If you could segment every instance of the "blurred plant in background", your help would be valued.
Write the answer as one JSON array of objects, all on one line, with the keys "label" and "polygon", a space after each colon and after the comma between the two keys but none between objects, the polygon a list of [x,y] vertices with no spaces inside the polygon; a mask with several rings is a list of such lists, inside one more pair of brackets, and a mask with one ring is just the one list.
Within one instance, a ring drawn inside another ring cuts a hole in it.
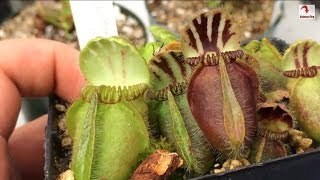
[{"label": "blurred plant in background", "polygon": [[64,1],[60,1],[60,3],[56,3],[53,1],[37,1],[36,5],[37,7],[38,14],[44,21],[62,29],[66,31],[66,32],[70,32],[74,26],[73,21],[72,14],[69,2],[70,1],[66,0]]}]

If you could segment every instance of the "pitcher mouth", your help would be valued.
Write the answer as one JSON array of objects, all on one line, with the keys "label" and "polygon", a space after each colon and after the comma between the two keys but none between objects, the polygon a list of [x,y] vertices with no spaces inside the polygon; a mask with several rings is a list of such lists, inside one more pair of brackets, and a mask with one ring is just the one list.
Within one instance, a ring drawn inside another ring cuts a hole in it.
[{"label": "pitcher mouth", "polygon": [[273,132],[267,129],[261,128],[263,129],[258,129],[257,131],[257,135],[263,137],[264,137],[270,140],[276,140],[274,141],[282,140],[286,139],[288,137],[289,133],[288,131],[285,131],[281,133]]},{"label": "pitcher mouth", "polygon": [[206,66],[213,66],[218,65],[219,61],[220,56],[221,57],[226,61],[224,62],[228,63],[235,60],[237,58],[241,58],[244,54],[245,53],[241,50],[235,50],[235,51],[217,52],[212,53],[208,53],[205,55],[201,55],[197,57],[190,57],[186,58],[186,63],[188,63],[190,65],[195,66],[201,63]]},{"label": "pitcher mouth", "polygon": [[294,78],[303,77],[307,78],[314,77],[317,75],[318,71],[320,71],[320,66],[310,66],[312,67],[307,67],[299,68],[294,70],[284,71],[283,74],[284,76]]},{"label": "pitcher mouth", "polygon": [[99,102],[107,104],[113,104],[117,103],[121,101],[129,101],[134,99],[142,95],[147,89],[148,88],[148,84],[144,83],[134,85],[130,86],[110,86],[102,85],[98,86],[88,85],[84,87],[81,93],[81,96],[84,101],[88,102],[90,101],[90,97],[95,93],[93,92],[98,92],[98,96]]},{"label": "pitcher mouth", "polygon": [[155,92],[150,91],[149,90],[147,95],[148,99],[156,100],[160,101],[164,101],[168,100],[167,92],[169,91],[171,92],[173,96],[177,96],[185,94],[187,90],[187,82],[176,82],[178,83],[173,83],[162,89]]}]

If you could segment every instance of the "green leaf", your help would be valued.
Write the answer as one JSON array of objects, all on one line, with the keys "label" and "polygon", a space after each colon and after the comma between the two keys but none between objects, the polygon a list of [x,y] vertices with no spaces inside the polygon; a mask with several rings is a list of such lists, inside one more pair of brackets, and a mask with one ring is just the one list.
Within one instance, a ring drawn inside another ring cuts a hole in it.
[{"label": "green leaf", "polygon": [[103,38],[99,37],[98,38],[91,40],[87,45],[81,52],[80,57],[80,68],[86,79],[90,85],[98,86],[102,85],[111,86],[118,86],[122,87],[145,83],[148,84],[150,77],[148,67],[146,62],[140,54],[138,50],[126,40],[122,38],[118,37]]},{"label": "green leaf", "polygon": [[191,150],[191,146],[192,146],[190,141],[188,132],[184,123],[184,122],[174,98],[171,92],[169,90],[168,93],[168,103],[170,119],[168,123],[170,123],[168,125],[172,131],[172,135],[174,135],[174,137],[172,137],[175,141],[177,150],[186,162],[190,169],[194,169],[196,165],[196,160]]},{"label": "green leaf", "polygon": [[263,91],[270,92],[280,89],[284,89],[286,88],[287,78],[283,76],[281,68],[282,60],[282,56],[276,48],[272,45],[268,39],[264,38],[263,38],[261,42],[254,40],[247,44],[243,49],[245,52],[251,55],[258,61],[259,65],[259,74],[261,78],[263,83],[261,85]]},{"label": "green leaf", "polygon": [[79,99],[73,103],[68,109],[67,113],[66,114],[66,124],[69,133],[72,138],[76,138],[76,130],[78,127],[82,127],[84,119],[85,119],[86,113],[89,107],[89,103],[88,103],[81,99]]},{"label": "green leaf", "polygon": [[57,6],[56,2],[46,2],[37,2],[36,7],[37,7],[37,11],[40,17],[45,21],[48,23],[53,25],[64,30],[67,35],[70,30],[74,27],[74,25],[70,5],[68,0],[64,0],[66,1],[61,1],[61,6]]},{"label": "green leaf", "polygon": [[222,4],[224,3],[220,0],[209,0],[208,5],[209,8],[214,8],[218,7]]},{"label": "green leaf", "polygon": [[97,92],[96,92],[92,94],[85,118],[81,127],[79,127],[78,132],[80,132],[73,147],[72,168],[73,169],[75,173],[75,177],[78,179],[89,179],[91,178],[92,170],[91,172],[92,161],[94,153],[94,146],[96,138],[95,136],[96,130],[96,123],[98,103],[98,96]]},{"label": "green leaf", "polygon": [[154,55],[155,54],[160,50],[163,45],[163,43],[161,42],[151,42],[147,43],[144,47],[143,45],[139,50],[141,54],[148,64],[150,60],[151,60]]},{"label": "green leaf", "polygon": [[260,48],[260,41],[258,40],[253,40],[251,41],[242,48],[245,52],[249,54],[254,55],[254,53],[256,53]]},{"label": "green leaf", "polygon": [[165,28],[164,28],[160,26],[154,25],[155,26],[151,26],[150,29],[151,34],[155,37],[155,39],[159,41],[164,43],[165,45],[170,43],[174,41],[178,41],[177,35],[176,37],[172,32],[171,32]]}]

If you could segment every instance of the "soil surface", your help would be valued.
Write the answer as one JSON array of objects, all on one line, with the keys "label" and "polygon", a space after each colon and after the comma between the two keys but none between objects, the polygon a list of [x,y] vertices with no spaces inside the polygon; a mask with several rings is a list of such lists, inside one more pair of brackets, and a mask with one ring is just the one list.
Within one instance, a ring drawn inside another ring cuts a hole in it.
[{"label": "soil surface", "polygon": [[34,3],[24,8],[21,12],[14,17],[3,22],[0,27],[0,40],[6,39],[19,38],[42,38],[54,40],[68,44],[74,47],[79,49],[76,35],[76,31],[73,29],[68,33],[68,37],[66,36],[66,32],[62,29],[54,26],[51,24],[45,22],[42,18],[37,15],[37,8],[35,3]]},{"label": "soil surface", "polygon": [[46,161],[46,166],[48,166],[50,170],[49,174],[47,175],[49,179],[55,179],[63,172],[70,169],[70,165],[72,148],[72,140],[68,132],[66,127],[66,123],[65,114],[67,109],[66,104],[63,100],[57,98],[52,100],[53,104],[51,104],[53,108],[51,110],[52,124],[47,127],[50,133],[51,137],[46,139],[52,145],[51,149],[45,149],[49,152],[51,159]]},{"label": "soil surface", "polygon": [[[68,44],[75,48],[79,49],[76,32],[75,28],[71,28],[71,30],[67,31],[47,21],[40,15],[39,10],[39,2],[30,4],[23,9],[22,8],[21,12],[14,17],[3,22],[0,26],[0,40],[6,39],[19,38],[32,38],[32,37],[49,39],[54,40]],[[141,45],[147,41],[146,37],[146,33],[144,28],[134,16],[127,11],[123,9],[116,5],[114,9],[116,14],[116,18],[119,35],[120,36],[127,38],[135,45]],[[57,9],[62,11],[64,7],[63,7],[59,1],[54,1],[45,1],[41,2],[42,6],[48,7],[51,9]],[[72,16],[69,19],[73,25]],[[59,16],[54,18],[60,18]]]}]

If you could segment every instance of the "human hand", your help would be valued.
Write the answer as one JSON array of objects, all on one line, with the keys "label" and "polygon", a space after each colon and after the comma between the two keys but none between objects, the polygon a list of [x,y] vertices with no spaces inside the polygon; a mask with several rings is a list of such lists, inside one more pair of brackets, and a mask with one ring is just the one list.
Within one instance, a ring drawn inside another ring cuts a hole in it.
[{"label": "human hand", "polygon": [[64,99],[75,99],[79,94],[81,87],[86,83],[79,69],[78,60],[79,52],[76,50],[64,44],[54,41],[39,39],[16,39],[0,41],[0,102],[1,106],[0,113],[0,179],[44,179],[43,171],[44,161],[44,150],[45,128],[47,120],[47,115],[42,116],[31,122],[19,128],[14,129],[19,114],[21,97],[29,97],[46,96],[53,92]]}]

